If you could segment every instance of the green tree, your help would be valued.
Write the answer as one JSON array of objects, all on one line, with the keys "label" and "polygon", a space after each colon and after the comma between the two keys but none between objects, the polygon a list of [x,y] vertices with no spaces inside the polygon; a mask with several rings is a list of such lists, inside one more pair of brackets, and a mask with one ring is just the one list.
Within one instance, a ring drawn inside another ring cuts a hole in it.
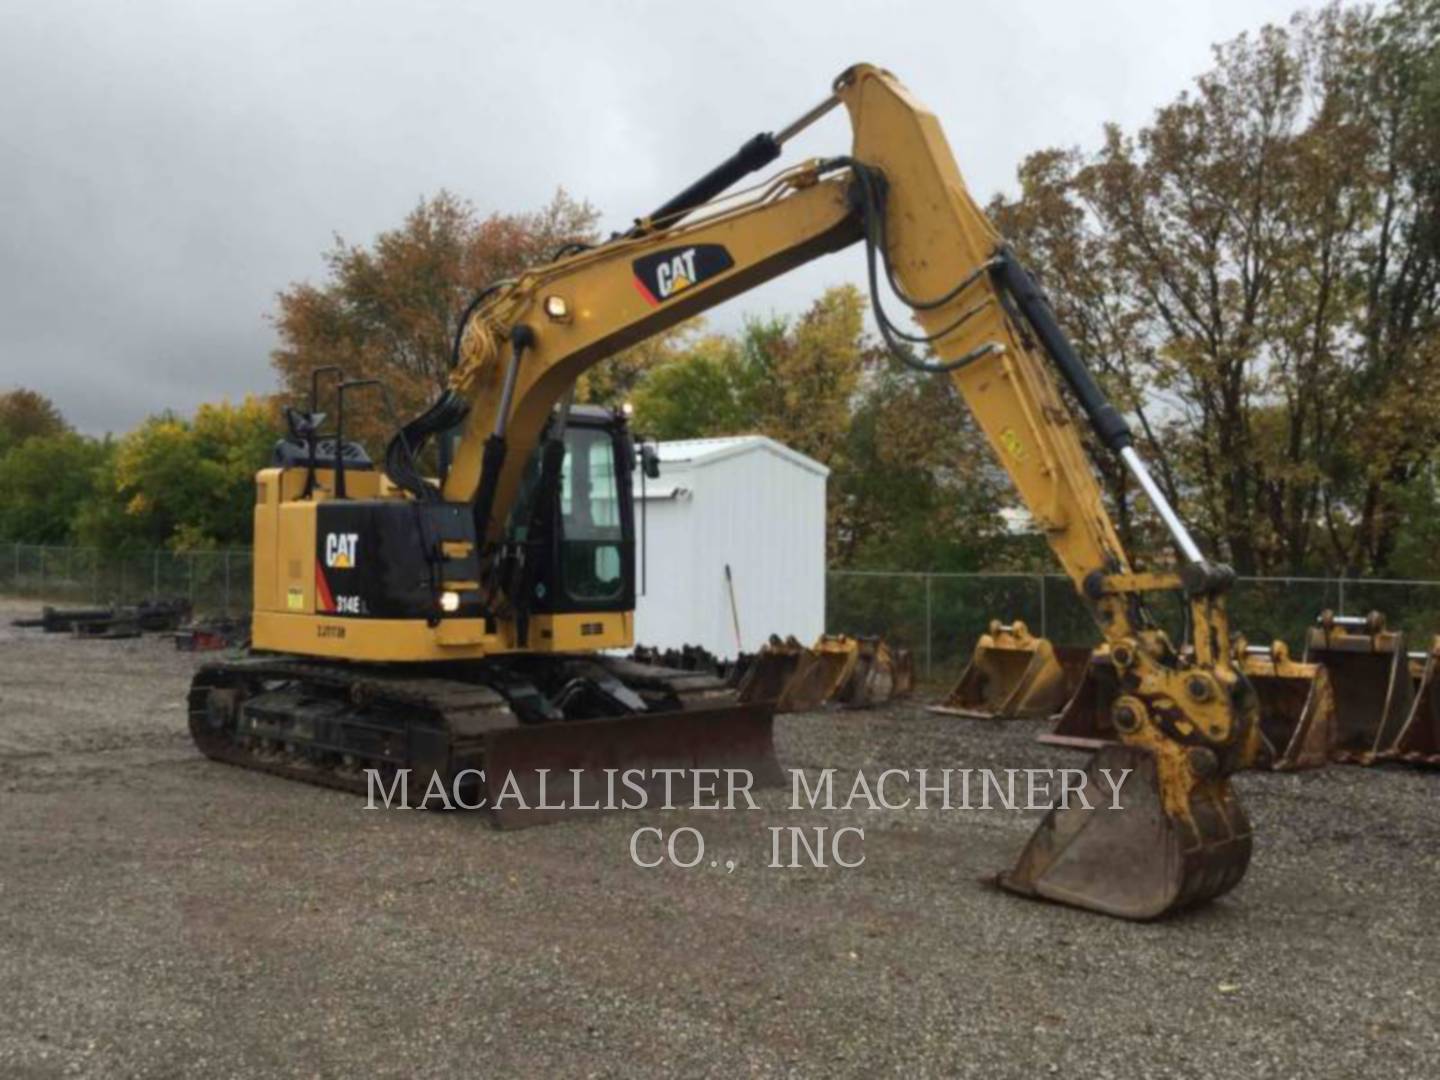
[{"label": "green tree", "polygon": [[0,537],[15,541],[59,544],[73,540],[72,525],[93,498],[98,474],[103,471],[113,445],[65,431],[58,433],[33,435],[0,456]]},{"label": "green tree", "polygon": [[241,405],[226,403],[201,405],[192,421],[168,413],[152,417],[120,440],[116,449],[111,495],[121,508],[121,515],[99,513],[87,524],[91,536],[119,527],[124,533],[120,542],[140,546],[169,546],[178,550],[250,544],[255,472],[266,464],[276,438],[275,418],[270,402],[249,397]]},{"label": "green tree", "polygon": [[30,438],[58,435],[70,429],[58,409],[50,399],[32,390],[18,388],[0,395],[0,455]]}]

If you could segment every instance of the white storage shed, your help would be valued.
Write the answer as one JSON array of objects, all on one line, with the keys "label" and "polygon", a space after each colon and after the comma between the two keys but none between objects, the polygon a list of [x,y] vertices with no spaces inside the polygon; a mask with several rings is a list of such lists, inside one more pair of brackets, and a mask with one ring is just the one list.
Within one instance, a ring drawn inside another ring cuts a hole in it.
[{"label": "white storage shed", "polygon": [[[637,596],[635,641],[640,645],[668,648],[699,644],[723,659],[758,650],[774,632],[810,643],[824,631],[827,467],[767,437],[750,436],[659,442],[660,478],[647,480],[636,472]],[[735,614],[725,567],[733,583]]]}]

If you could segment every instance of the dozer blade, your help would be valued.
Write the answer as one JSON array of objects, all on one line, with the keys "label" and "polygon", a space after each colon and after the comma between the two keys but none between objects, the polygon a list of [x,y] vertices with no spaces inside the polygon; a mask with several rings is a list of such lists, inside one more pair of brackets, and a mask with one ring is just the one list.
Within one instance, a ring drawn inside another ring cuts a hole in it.
[{"label": "dozer blade", "polygon": [[[1189,802],[1190,821],[1170,817],[1164,808],[1155,755],[1146,749],[1112,744],[1097,751],[1086,770],[1085,803],[1077,799],[1050,811],[1030,839],[1013,869],[998,876],[998,883],[1007,890],[1133,920],[1150,920],[1213,899],[1232,889],[1244,876],[1251,853],[1251,828],[1226,779],[1199,787]],[[1112,790],[1102,771],[1121,784],[1118,809],[1112,809]],[[1132,771],[1121,780],[1123,769]]]},{"label": "dozer blade", "polygon": [[813,648],[804,650],[794,673],[782,692],[776,710],[782,713],[811,711],[831,700],[844,685],[854,671],[859,659],[859,644],[855,639],[840,635],[822,635]]},{"label": "dozer blade", "polygon": [[1321,767],[1329,763],[1337,738],[1335,695],[1328,670],[1321,664],[1295,662],[1290,659],[1285,644],[1278,640],[1270,648],[1252,647],[1246,649],[1240,661],[1241,670],[1256,692],[1259,703],[1261,731],[1273,752],[1269,767],[1278,772]]},{"label": "dozer blade", "polygon": [[685,806],[693,802],[694,770],[722,770],[701,782],[716,785],[705,797],[726,798],[727,786],[771,787],[784,782],[773,744],[773,703],[760,703],[557,723],[521,725],[484,735],[485,801],[492,823],[504,829],[542,824],[609,806],[636,808],[640,798],[629,784],[645,789],[650,809],[665,806],[667,776],[655,770],[686,769],[672,781],[672,805]]},{"label": "dozer blade", "polygon": [[1429,650],[1417,657],[1412,654],[1410,666],[1413,678],[1415,666],[1419,668],[1418,684],[1406,722],[1390,747],[1382,748],[1380,755],[1382,759],[1429,766],[1440,766],[1440,637],[1436,637],[1432,642]]},{"label": "dozer blade", "polygon": [[880,637],[862,637],[857,640],[858,650],[856,662],[849,676],[832,698],[836,703],[853,708],[869,708],[908,694],[913,686],[913,664],[908,650],[891,648]]},{"label": "dozer blade", "polygon": [[1403,631],[1386,629],[1383,617],[1376,612],[1364,617],[1342,617],[1325,611],[1307,633],[1305,661],[1322,663],[1328,671],[1335,700],[1335,721],[1334,760],[1370,765],[1381,751],[1394,745],[1411,710],[1413,694]]},{"label": "dozer blade", "polygon": [[993,620],[988,632],[979,638],[971,659],[957,683],[945,700],[929,708],[931,712],[969,717],[1003,719],[1030,718],[1052,715],[1060,709],[1072,688],[1067,686],[1066,671],[1056,656],[1056,651],[1047,639],[1031,635],[1023,622],[1017,621],[1008,625]]}]

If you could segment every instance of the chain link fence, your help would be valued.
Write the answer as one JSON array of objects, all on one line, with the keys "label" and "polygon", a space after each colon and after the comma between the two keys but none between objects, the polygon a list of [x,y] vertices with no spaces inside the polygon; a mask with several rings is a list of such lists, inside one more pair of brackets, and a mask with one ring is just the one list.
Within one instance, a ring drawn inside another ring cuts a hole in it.
[{"label": "chain link fence", "polygon": [[165,550],[113,553],[91,548],[17,544],[0,545],[0,595],[32,599],[58,605],[134,604],[144,600],[187,599],[198,614],[238,615],[248,613],[251,606],[251,553],[247,550],[176,552]]},{"label": "chain link fence", "polygon": [[[1024,621],[1032,632],[1060,644],[1090,645],[1099,637],[1070,580],[1062,575],[976,574],[831,570],[827,576],[826,628],[835,633],[883,635],[889,642],[912,649],[920,676],[938,683],[956,678],[992,619]],[[1389,625],[1406,629],[1411,640],[1427,643],[1432,633],[1440,632],[1440,581],[1274,577],[1239,579],[1229,597],[1230,624],[1254,645],[1284,639],[1297,657],[1302,653],[1304,631],[1324,609],[1347,615],[1382,611]],[[1179,640],[1184,620],[1178,594],[1156,594],[1149,598],[1152,614]]]},{"label": "chain link fence", "polygon": [[[991,619],[1023,620],[1032,631],[1061,644],[1093,644],[1098,636],[1069,579],[1057,574],[977,574],[832,570],[827,575],[826,627],[832,632],[879,635],[914,652],[920,674],[929,682],[955,679]],[[178,552],[163,550],[115,553],[89,548],[3,543],[0,547],[0,595],[71,605],[132,604],[144,600],[186,598],[198,614],[241,615],[250,611],[252,562],[250,550]],[[1440,632],[1440,581],[1294,578],[1240,578],[1230,597],[1231,624],[1255,645],[1283,638],[1298,656],[1305,629],[1323,609],[1347,615],[1383,611],[1390,625],[1407,629],[1412,641],[1428,642],[1430,633]],[[1183,620],[1178,596],[1161,594],[1151,597],[1155,617],[1178,637]]]}]

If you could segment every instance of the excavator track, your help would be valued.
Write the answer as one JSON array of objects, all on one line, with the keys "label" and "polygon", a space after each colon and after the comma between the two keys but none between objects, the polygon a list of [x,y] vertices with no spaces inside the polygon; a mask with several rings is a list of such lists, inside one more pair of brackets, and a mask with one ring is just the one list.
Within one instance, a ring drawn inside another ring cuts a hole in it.
[{"label": "excavator track", "polygon": [[639,769],[638,783],[648,792],[659,791],[660,781],[650,773],[657,768],[724,768],[749,771],[758,787],[780,782],[772,741],[773,706],[737,704],[734,693],[713,678],[621,661],[598,661],[603,673],[619,680],[643,712],[586,719],[534,719],[534,702],[517,693],[513,700],[494,687],[535,692],[528,683],[476,664],[467,678],[425,677],[365,667],[257,656],[208,664],[196,671],[188,698],[189,728],[197,747],[210,759],[294,780],[363,795],[395,791],[396,773],[405,772],[403,789],[411,806],[437,781],[458,807],[483,807],[494,825],[509,828],[555,820],[572,812],[547,802],[544,774],[579,774],[569,794],[584,803],[609,790],[606,774]]}]

